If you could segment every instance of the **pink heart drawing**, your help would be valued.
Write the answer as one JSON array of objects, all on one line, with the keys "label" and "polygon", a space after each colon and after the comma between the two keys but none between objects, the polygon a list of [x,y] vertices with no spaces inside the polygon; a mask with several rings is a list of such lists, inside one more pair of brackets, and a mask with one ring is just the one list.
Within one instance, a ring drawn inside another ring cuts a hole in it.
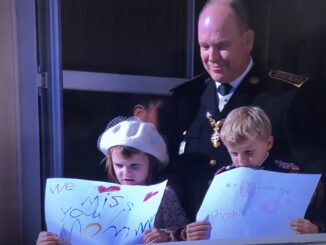
[{"label": "pink heart drawing", "polygon": [[281,202],[279,200],[271,199],[267,199],[269,200],[265,200],[261,202],[260,206],[261,210],[267,213],[272,214],[276,212],[281,206]]},{"label": "pink heart drawing", "polygon": [[102,186],[98,186],[98,189],[99,193],[109,192],[113,192],[120,191],[120,187],[118,186],[112,186],[108,187]]},{"label": "pink heart drawing", "polygon": [[244,197],[249,197],[254,195],[256,191],[256,183],[252,181],[250,182],[246,180],[242,180],[240,186],[240,195]]},{"label": "pink heart drawing", "polygon": [[149,199],[156,195],[157,193],[158,195],[158,191],[154,192],[155,193],[151,192],[147,193],[143,201],[144,202],[145,202]]}]

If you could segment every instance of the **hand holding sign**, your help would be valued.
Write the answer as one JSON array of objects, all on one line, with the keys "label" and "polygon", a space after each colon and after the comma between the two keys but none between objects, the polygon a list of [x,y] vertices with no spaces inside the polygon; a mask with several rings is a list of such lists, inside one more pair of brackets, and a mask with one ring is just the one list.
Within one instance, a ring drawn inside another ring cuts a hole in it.
[{"label": "hand holding sign", "polygon": [[296,233],[289,226],[289,222],[299,217],[303,217],[319,180],[320,175],[285,173],[280,173],[241,167],[216,175],[205,197],[197,216],[197,221],[208,220],[212,227],[211,235],[210,239],[215,239],[256,236],[292,235]]}]

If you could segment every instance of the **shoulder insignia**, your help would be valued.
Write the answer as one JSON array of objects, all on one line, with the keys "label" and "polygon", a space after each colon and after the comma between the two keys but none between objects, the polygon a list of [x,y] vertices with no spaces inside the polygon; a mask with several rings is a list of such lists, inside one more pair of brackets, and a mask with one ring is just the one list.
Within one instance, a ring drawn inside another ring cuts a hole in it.
[{"label": "shoulder insignia", "polygon": [[286,72],[278,70],[271,70],[268,74],[270,77],[279,80],[281,80],[290,84],[291,84],[296,87],[300,88],[305,82],[309,80],[309,77],[307,77]]},{"label": "shoulder insignia", "polygon": [[224,166],[220,168],[215,172],[214,176],[215,175],[217,175],[221,173],[226,171],[226,166]]},{"label": "shoulder insignia", "polygon": [[274,162],[276,166],[284,171],[295,172],[299,172],[300,170],[299,166],[293,163],[290,163],[278,160],[274,160],[276,161]]},{"label": "shoulder insignia", "polygon": [[220,168],[216,171],[215,175],[217,175],[226,171],[236,168],[234,165],[226,165],[228,166],[224,166]]}]

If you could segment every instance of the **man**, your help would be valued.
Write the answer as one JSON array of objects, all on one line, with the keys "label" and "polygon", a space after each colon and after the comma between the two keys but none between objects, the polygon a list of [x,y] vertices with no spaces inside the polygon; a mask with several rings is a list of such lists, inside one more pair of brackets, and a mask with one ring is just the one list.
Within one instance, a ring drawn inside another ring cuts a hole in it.
[{"label": "man", "polygon": [[223,120],[232,109],[246,105],[255,105],[261,107],[271,119],[276,146],[271,152],[275,159],[281,159],[287,161],[295,161],[299,165],[308,159],[309,151],[302,145],[296,145],[297,137],[302,137],[302,132],[298,133],[292,128],[293,122],[299,123],[304,121],[297,110],[293,108],[293,102],[298,100],[297,94],[304,84],[309,82],[310,78],[280,71],[273,70],[266,72],[260,71],[253,63],[251,56],[254,40],[254,31],[250,28],[248,14],[244,3],[240,0],[209,0],[204,7],[200,14],[198,24],[198,39],[202,62],[207,72],[200,76],[173,89],[173,101],[175,109],[176,140],[173,145],[176,150],[176,162],[174,162],[174,175],[181,185],[182,193],[181,199],[190,219],[193,221],[216,170],[225,165],[229,165],[231,161],[225,148],[219,138],[219,131],[222,126]]}]

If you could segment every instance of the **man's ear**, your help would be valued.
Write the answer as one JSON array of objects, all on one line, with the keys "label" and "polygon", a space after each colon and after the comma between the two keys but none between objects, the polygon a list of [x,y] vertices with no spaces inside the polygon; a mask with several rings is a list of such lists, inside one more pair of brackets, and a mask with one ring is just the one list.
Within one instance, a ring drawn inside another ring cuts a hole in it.
[{"label": "man's ear", "polygon": [[253,48],[255,35],[254,31],[251,29],[247,30],[244,34],[244,39],[246,50],[249,52],[251,52]]},{"label": "man's ear", "polygon": [[137,117],[141,119],[145,116],[145,114],[146,110],[145,110],[144,106],[143,106],[139,104],[138,104],[134,106],[133,112],[133,116]]}]

